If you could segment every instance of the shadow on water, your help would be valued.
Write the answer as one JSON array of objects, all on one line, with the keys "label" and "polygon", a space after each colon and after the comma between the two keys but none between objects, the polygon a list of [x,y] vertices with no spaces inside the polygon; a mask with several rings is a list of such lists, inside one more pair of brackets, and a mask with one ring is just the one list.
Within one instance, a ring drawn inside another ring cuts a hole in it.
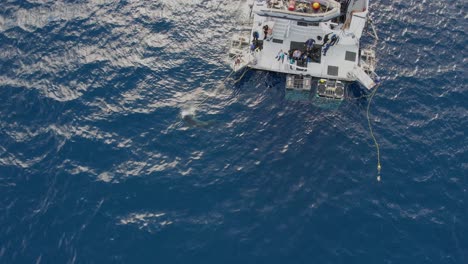
[{"label": "shadow on water", "polygon": [[200,128],[209,127],[216,123],[212,120],[204,121],[200,120],[194,115],[184,115],[186,116],[182,116],[182,118],[185,124],[191,127],[195,127]]}]

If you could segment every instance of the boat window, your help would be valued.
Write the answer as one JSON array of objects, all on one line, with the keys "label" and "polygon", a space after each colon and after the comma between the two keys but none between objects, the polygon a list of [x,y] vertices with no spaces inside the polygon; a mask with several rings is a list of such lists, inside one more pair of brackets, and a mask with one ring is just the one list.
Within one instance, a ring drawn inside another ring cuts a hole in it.
[{"label": "boat window", "polygon": [[328,75],[333,76],[338,76],[338,72],[339,68],[336,66],[328,66]]},{"label": "boat window", "polygon": [[355,62],[356,60],[356,55],[358,55],[354,52],[346,51],[345,58],[345,60]]},{"label": "boat window", "polygon": [[307,27],[308,26],[319,26],[319,23],[315,23],[311,22],[307,23],[308,22],[302,22],[298,21],[297,24],[299,26],[303,26]]}]

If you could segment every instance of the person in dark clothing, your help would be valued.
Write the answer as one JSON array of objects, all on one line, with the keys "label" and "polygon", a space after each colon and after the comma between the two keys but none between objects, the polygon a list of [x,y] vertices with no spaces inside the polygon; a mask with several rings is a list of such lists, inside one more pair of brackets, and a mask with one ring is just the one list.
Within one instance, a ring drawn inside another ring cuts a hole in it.
[{"label": "person in dark clothing", "polygon": [[314,43],[315,45],[315,40],[311,38],[312,39],[308,39],[305,43],[307,52],[308,51],[310,51],[313,47]]},{"label": "person in dark clothing", "polygon": [[323,41],[323,45],[325,45],[329,40],[329,35],[333,34],[331,33],[329,33],[325,35]]},{"label": "person in dark clothing", "polygon": [[339,39],[334,33],[330,39],[330,46],[332,46],[336,44],[337,44],[337,43]]},{"label": "person in dark clothing", "polygon": [[256,49],[256,46],[255,41],[253,41],[250,46],[251,53],[252,52]]},{"label": "person in dark clothing", "polygon": [[312,50],[310,50],[306,52],[306,58],[307,62],[311,62],[312,60],[313,55]]},{"label": "person in dark clothing", "polygon": [[259,33],[256,31],[254,31],[253,34],[253,38],[254,42],[257,42],[259,38]]},{"label": "person in dark clothing", "polygon": [[330,42],[326,44],[324,44],[323,49],[323,55],[326,56],[326,54],[329,48],[334,45],[337,44],[337,43],[339,39],[336,35],[337,34],[333,34],[330,38]]},{"label": "person in dark clothing", "polygon": [[264,25],[266,26],[263,26],[264,36],[264,40],[267,38],[269,26],[268,25]]}]

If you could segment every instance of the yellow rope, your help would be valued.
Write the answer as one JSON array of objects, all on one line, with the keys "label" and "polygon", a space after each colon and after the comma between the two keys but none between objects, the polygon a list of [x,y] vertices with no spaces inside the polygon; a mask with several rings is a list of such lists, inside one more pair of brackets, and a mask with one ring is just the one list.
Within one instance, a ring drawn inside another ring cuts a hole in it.
[{"label": "yellow rope", "polygon": [[379,145],[375,137],[372,127],[369,114],[370,114],[370,107],[372,100],[374,96],[377,92],[380,85],[381,84],[378,84],[375,89],[372,93],[369,100],[367,107],[367,118],[370,134],[374,142],[376,150],[377,156],[377,169],[378,173],[377,177],[377,181],[380,181],[381,179],[380,173],[381,171],[380,152],[380,150]]}]

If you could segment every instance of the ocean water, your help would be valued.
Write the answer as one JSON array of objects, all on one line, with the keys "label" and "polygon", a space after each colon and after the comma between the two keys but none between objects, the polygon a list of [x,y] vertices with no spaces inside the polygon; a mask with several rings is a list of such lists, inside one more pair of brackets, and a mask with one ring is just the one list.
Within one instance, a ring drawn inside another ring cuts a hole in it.
[{"label": "ocean water", "polygon": [[[224,61],[230,35],[235,31],[237,19],[247,5],[247,1],[197,0],[0,0],[0,263],[458,263],[468,263],[468,146],[467,73],[466,4],[462,1],[371,0],[371,11],[380,36],[378,73],[384,80],[371,105],[371,119],[381,150],[382,165],[381,182],[377,182],[376,153],[366,124],[366,99],[344,101],[335,111],[305,103],[284,100],[284,77],[267,72],[249,71],[243,76],[235,75],[223,82],[230,72]],[[201,125],[193,126],[181,118],[192,114]]]}]

